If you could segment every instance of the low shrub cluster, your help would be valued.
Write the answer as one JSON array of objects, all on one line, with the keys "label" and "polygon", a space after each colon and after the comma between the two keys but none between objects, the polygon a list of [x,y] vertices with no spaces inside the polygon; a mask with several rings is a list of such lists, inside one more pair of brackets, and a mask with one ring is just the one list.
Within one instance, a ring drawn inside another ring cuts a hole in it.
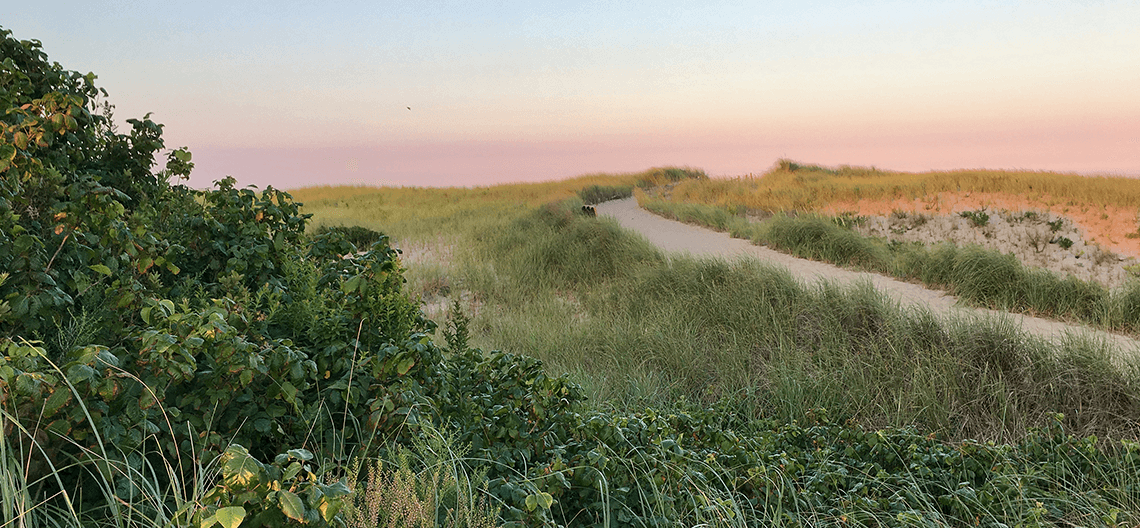
[{"label": "low shrub cluster", "polygon": [[343,225],[335,226],[326,226],[322,225],[313,230],[312,235],[318,237],[331,232],[335,232],[343,235],[344,239],[351,243],[358,248],[368,248],[383,238],[384,234],[362,226],[347,226]]}]

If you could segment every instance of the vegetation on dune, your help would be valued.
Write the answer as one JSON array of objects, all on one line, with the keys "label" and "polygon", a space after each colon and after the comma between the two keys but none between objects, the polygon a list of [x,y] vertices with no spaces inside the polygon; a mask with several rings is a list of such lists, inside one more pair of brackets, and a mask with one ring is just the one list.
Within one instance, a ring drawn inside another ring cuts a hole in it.
[{"label": "vegetation on dune", "polygon": [[[870,288],[803,287],[781,271],[753,264],[663,258],[652,246],[607,220],[577,216],[577,201],[561,205],[501,211],[484,225],[459,227],[460,257],[449,262],[446,272],[455,290],[469,291],[480,314],[467,321],[471,341],[541,358],[550,373],[569,373],[593,402],[574,427],[592,447],[584,461],[607,460],[604,470],[611,510],[586,507],[583,512],[612,512],[612,525],[651,525],[658,518],[724,525],[828,525],[857,519],[866,524],[901,525],[922,519],[950,524],[1054,522],[1062,516],[1109,525],[1136,513],[1134,498],[1098,504],[1072,499],[1076,489],[1088,489],[1066,477],[1044,477],[1049,489],[1030,492],[1039,501],[996,490],[1007,482],[1022,482],[1041,467],[1025,458],[1046,437],[1085,443],[1106,459],[1088,466],[1106,482],[1131,482],[1129,466],[1113,466],[1126,458],[1131,439],[1140,413],[1134,369],[1114,367],[1105,344],[1076,341],[1057,346],[1030,338],[998,322],[942,322],[928,314],[897,309]],[[942,474],[933,480],[954,481],[955,495],[925,479],[950,452],[969,467],[1008,468],[1009,473]],[[926,462],[868,462],[846,457],[872,443],[874,452],[910,453]],[[464,195],[456,201],[474,209],[484,198],[473,190],[449,190]],[[571,503],[572,488],[550,491],[556,510]],[[987,496],[951,514],[956,497]],[[573,465],[561,450],[550,472]],[[840,487],[813,488],[808,482],[844,482]],[[884,469],[878,478],[859,471],[871,467]],[[606,518],[576,517],[584,525]],[[850,449],[836,438],[856,438]],[[588,465],[579,457],[575,477]],[[1013,458],[988,459],[999,451]]]},{"label": "vegetation on dune", "polygon": [[[5,526],[457,526],[697,526],[1132,525],[1140,520],[1140,445],[1133,441],[1138,415],[1135,371],[1116,370],[1096,343],[1073,343],[1058,350],[993,324],[945,323],[889,306],[871,289],[805,288],[778,271],[753,265],[666,258],[610,221],[575,214],[587,186],[651,185],[701,177],[700,171],[673,168],[536,185],[457,190],[394,189],[345,198],[332,189],[311,189],[327,230],[309,233],[309,212],[287,192],[236,188],[229,177],[203,192],[168,182],[193,170],[189,151],[169,150],[165,170],[154,159],[164,151],[161,126],[143,118],[121,135],[98,105],[93,79],[48,62],[37,41],[17,41],[0,29],[0,100],[5,110],[0,143],[0,512]],[[439,332],[405,289],[402,257],[381,232],[432,237],[440,227],[454,227],[461,244],[462,287],[480,296],[488,309],[469,317],[458,301]],[[507,351],[483,352],[475,342],[500,341]],[[968,435],[1011,443],[964,441]]]},{"label": "vegetation on dune", "polygon": [[1046,425],[1049,412],[1065,412],[1069,430],[1118,438],[1134,436],[1140,411],[1135,375],[1112,367],[1113,352],[1105,345],[1077,340],[1056,346],[995,321],[943,322],[926,312],[902,309],[867,285],[848,289],[829,284],[807,287],[796,282],[786,271],[747,261],[731,263],[673,257],[667,261],[644,241],[623,232],[612,221],[587,221],[546,208],[503,229],[484,246],[477,261],[493,263],[494,275],[476,270],[465,280],[481,299],[486,317],[473,323],[497,347],[536,355],[559,371],[574,372],[594,398],[625,409],[665,405],[679,397],[709,403],[728,397],[744,412],[792,421],[821,406],[833,416],[874,427],[916,424],[952,439],[1018,440],[1029,427]]},{"label": "vegetation on dune", "polygon": [[758,176],[686,181],[671,189],[671,202],[720,206],[732,210],[739,207],[757,211],[780,212],[802,212],[817,211],[828,204],[860,200],[909,199],[929,199],[940,192],[1001,193],[1034,198],[1059,200],[1079,204],[1120,206],[1135,212],[1140,206],[1140,180],[1127,178],[1095,177],[1039,171],[971,170],[937,171],[914,173],[881,170],[873,167],[844,166],[829,168],[781,159],[770,171]]},{"label": "vegetation on dune", "polygon": [[508,184],[469,188],[359,187],[312,187],[293,190],[291,194],[310,211],[320,211],[314,218],[314,226],[357,225],[417,239],[428,238],[447,232],[469,232],[473,225],[490,225],[514,218],[526,209],[577,197],[584,203],[596,203],[600,196],[613,192],[627,195],[634,188],[646,188],[691,179],[708,179],[703,171],[688,168],[662,167],[631,174],[592,174],[566,180],[534,183]]},{"label": "vegetation on dune", "polygon": [[1136,281],[1111,291],[1095,282],[1060,276],[1045,270],[1024,266],[1013,256],[974,246],[958,247],[948,242],[929,247],[919,243],[890,242],[860,235],[850,228],[851,218],[807,214],[793,215],[779,214],[758,223],[721,207],[700,204],[680,203],[639,194],[640,205],[656,214],[725,231],[737,238],[747,239],[801,257],[890,275],[907,280],[915,280],[933,288],[944,289],[968,303],[1000,310],[1074,320],[1107,329],[1135,334],[1140,332],[1140,282]]}]

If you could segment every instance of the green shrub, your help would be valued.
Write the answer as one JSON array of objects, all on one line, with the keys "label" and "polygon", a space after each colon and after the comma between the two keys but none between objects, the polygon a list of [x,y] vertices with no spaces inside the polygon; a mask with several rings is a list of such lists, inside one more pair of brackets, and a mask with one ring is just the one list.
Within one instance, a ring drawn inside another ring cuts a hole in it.
[{"label": "green shrub", "polygon": [[974,227],[982,227],[988,224],[989,216],[984,210],[978,210],[976,211],[965,211],[960,213],[960,217],[969,219]]},{"label": "green shrub", "polygon": [[326,226],[322,225],[313,230],[312,236],[315,238],[327,237],[331,233],[339,234],[342,238],[352,244],[356,250],[364,250],[371,247],[374,243],[378,242],[386,236],[382,233],[362,226]]}]

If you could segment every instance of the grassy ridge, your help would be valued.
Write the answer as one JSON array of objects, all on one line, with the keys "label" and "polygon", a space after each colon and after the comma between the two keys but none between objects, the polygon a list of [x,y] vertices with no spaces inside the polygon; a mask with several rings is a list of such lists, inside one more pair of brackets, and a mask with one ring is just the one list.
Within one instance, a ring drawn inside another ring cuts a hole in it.
[{"label": "grassy ridge", "polygon": [[1134,211],[1140,207],[1140,180],[1127,178],[1093,177],[1051,172],[974,170],[936,171],[917,173],[886,171],[873,168],[842,166],[835,169],[780,160],[773,169],[759,176],[749,176],[730,179],[714,179],[683,182],[672,189],[671,201],[682,203],[694,203],[719,206],[731,209],[739,207],[768,211],[813,211],[831,203],[840,201],[929,198],[940,192],[1000,193],[1023,196],[1032,200],[1067,202],[1096,206],[1109,205],[1124,207]]},{"label": "grassy ridge", "polygon": [[640,203],[646,209],[660,215],[713,228],[805,258],[887,274],[907,280],[916,280],[934,288],[945,289],[968,303],[996,309],[1079,321],[1103,328],[1135,334],[1140,331],[1140,284],[1136,283],[1110,291],[1100,284],[1071,277],[1062,278],[1047,271],[1024,266],[1012,256],[976,247],[961,248],[947,243],[928,248],[921,244],[891,243],[863,236],[841,225],[844,219],[805,215],[796,216],[778,215],[759,223],[752,222],[721,207],[673,202],[638,194]]},{"label": "grassy ridge", "polygon": [[584,203],[595,203],[616,194],[628,196],[634,187],[648,187],[690,179],[708,179],[702,171],[687,168],[663,167],[630,174],[592,174],[565,180],[533,183],[508,184],[469,188],[440,188],[340,186],[326,186],[303,188],[290,191],[296,200],[305,204],[305,210],[315,214],[311,229],[327,225],[357,225],[407,238],[422,239],[434,238],[441,233],[467,233],[516,217],[527,209],[576,197]]}]

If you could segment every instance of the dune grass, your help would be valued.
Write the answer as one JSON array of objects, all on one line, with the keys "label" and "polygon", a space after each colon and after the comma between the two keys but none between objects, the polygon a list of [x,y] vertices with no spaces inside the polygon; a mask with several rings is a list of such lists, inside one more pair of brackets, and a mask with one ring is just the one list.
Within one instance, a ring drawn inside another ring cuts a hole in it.
[{"label": "dune grass", "polygon": [[[1070,431],[1116,437],[1135,435],[1137,409],[1135,373],[1112,367],[1109,345],[1075,340],[1056,346],[1024,335],[999,321],[941,321],[926,312],[901,309],[866,285],[852,289],[835,286],[805,287],[783,272],[754,263],[666,259],[646,241],[605,219],[586,219],[573,214],[574,203],[530,209],[508,209],[484,217],[477,228],[460,229],[451,263],[431,270],[433,282],[446,281],[451,292],[466,291],[475,310],[473,342],[479,346],[532,355],[542,359],[554,373],[570,372],[598,403],[625,409],[665,405],[679,397],[709,402],[728,397],[749,411],[792,421],[817,406],[872,427],[916,424],[957,439],[1015,440],[1055,411],[1065,413]],[[832,223],[819,219],[782,242],[794,248],[794,240],[830,240],[817,258],[847,260],[873,267],[891,253]],[[1001,304],[992,291],[999,272],[1017,268],[973,269],[991,264],[973,251],[961,251],[940,259],[973,280],[971,294],[982,303]],[[720,209],[683,205],[712,219],[709,223],[724,229],[743,229],[738,217]],[[506,190],[451,190],[455,206],[477,203]],[[910,261],[912,272],[942,273],[929,263]],[[430,196],[444,190],[403,190]],[[411,205],[425,198],[402,201]]]},{"label": "dune grass", "polygon": [[594,203],[612,193],[628,196],[634,187],[648,187],[691,179],[707,179],[707,175],[696,169],[663,167],[630,174],[592,174],[565,180],[534,183],[510,184],[468,188],[442,188],[339,186],[308,187],[289,191],[296,200],[305,204],[305,211],[315,214],[310,230],[337,225],[360,226],[409,240],[435,238],[441,233],[471,233],[497,225],[527,210],[541,205],[573,198],[586,203]]},{"label": "dune grass", "polygon": [[1042,200],[1095,206],[1112,205],[1135,211],[1140,207],[1140,180],[1120,177],[1091,177],[1068,173],[1037,171],[977,170],[933,171],[916,173],[880,170],[873,167],[857,167],[845,166],[830,168],[783,159],[778,161],[775,167],[762,175],[687,181],[671,189],[670,201],[720,206],[732,210],[746,208],[751,210],[801,212],[816,211],[829,204],[842,201],[898,199],[931,199],[939,192],[996,193],[1023,196],[1031,200]]},{"label": "dune grass", "polygon": [[[412,221],[368,224],[370,214],[346,196],[334,212],[347,223],[373,226],[435,259],[417,279],[418,260],[407,270],[413,293],[436,296],[457,299],[470,316],[471,345],[539,357],[550,374],[569,373],[591,399],[591,409],[616,411],[611,428],[624,428],[671,413],[689,417],[692,409],[734,431],[741,458],[707,458],[700,450],[680,456],[658,446],[643,446],[630,437],[628,449],[598,448],[598,454],[625,463],[620,473],[636,488],[602,494],[616,502],[636,500],[638,508],[671,519],[689,496],[689,523],[716,526],[899,525],[963,521],[965,517],[938,517],[942,502],[957,496],[972,522],[1014,524],[1048,523],[1062,511],[1071,522],[1114,526],[1137,519],[1140,505],[1128,442],[1140,435],[1140,370],[1133,360],[1114,365],[1110,345],[1076,337],[1059,344],[1027,336],[1002,319],[942,319],[922,310],[900,308],[866,284],[846,288],[829,283],[806,287],[782,270],[747,261],[729,262],[664,256],[645,240],[606,219],[576,215],[582,196],[573,188],[559,191],[559,205],[516,206],[503,190],[449,189],[448,204],[464,221],[441,216],[417,222],[415,212],[395,210],[443,202],[441,189],[406,190],[408,200],[385,203],[386,218]],[[942,480],[921,477],[919,465],[904,471],[909,477],[872,479],[909,508],[889,514],[856,498],[836,510],[832,490],[806,499],[807,482],[864,471],[843,456],[844,446],[876,444],[901,453],[929,442],[1000,470],[984,500],[940,491]],[[837,232],[829,250],[873,261],[881,248],[862,248],[860,239]],[[690,210],[727,230],[740,229],[739,216],[722,209],[692,206]],[[1082,448],[1050,448],[1060,429],[1108,450],[1083,456]],[[682,494],[653,486],[661,470],[702,474],[681,482]],[[773,465],[739,466],[753,455],[803,464],[803,480]],[[802,453],[759,455],[767,449],[785,449],[806,437],[818,442]],[[1064,468],[1064,473],[1042,473],[1043,456]],[[853,445],[837,439],[855,430],[868,431]],[[814,424],[823,412],[842,429]],[[322,208],[305,207],[323,221],[328,202]],[[761,497],[741,493],[742,486],[769,494]],[[596,521],[620,526],[614,517]],[[453,229],[445,237],[434,229]]]},{"label": "dune grass", "polygon": [[610,221],[574,220],[564,226],[547,211],[545,222],[529,217],[515,222],[500,241],[485,248],[484,259],[494,262],[495,275],[485,274],[470,284],[492,306],[482,330],[486,345],[538,356],[559,371],[572,372],[599,400],[627,408],[645,404],[664,405],[678,397],[710,402],[727,397],[755,413],[792,421],[817,406],[872,427],[917,424],[952,438],[1015,439],[1031,426],[1040,425],[1050,411],[1065,412],[1071,430],[1113,436],[1136,434],[1131,416],[1140,418],[1136,373],[1112,367],[1112,350],[1105,344],[1073,339],[1058,347],[1023,334],[1002,320],[961,320],[942,322],[926,311],[902,309],[866,284],[851,289],[830,284],[810,288],[794,280],[786,271],[747,261],[665,259],[642,239],[624,232]]},{"label": "dune grass", "polygon": [[777,214],[760,222],[754,222],[723,207],[692,203],[681,203],[638,193],[641,206],[659,215],[728,232],[734,237],[746,239],[801,257],[921,282],[931,288],[944,289],[969,304],[1000,310],[1081,322],[1105,329],[1137,335],[1140,331],[1140,280],[1111,290],[1096,282],[1061,276],[1048,271],[1023,265],[1013,256],[975,246],[961,247],[948,243],[927,247],[919,243],[889,242],[861,235],[844,225],[845,219],[809,214],[790,215]]}]

